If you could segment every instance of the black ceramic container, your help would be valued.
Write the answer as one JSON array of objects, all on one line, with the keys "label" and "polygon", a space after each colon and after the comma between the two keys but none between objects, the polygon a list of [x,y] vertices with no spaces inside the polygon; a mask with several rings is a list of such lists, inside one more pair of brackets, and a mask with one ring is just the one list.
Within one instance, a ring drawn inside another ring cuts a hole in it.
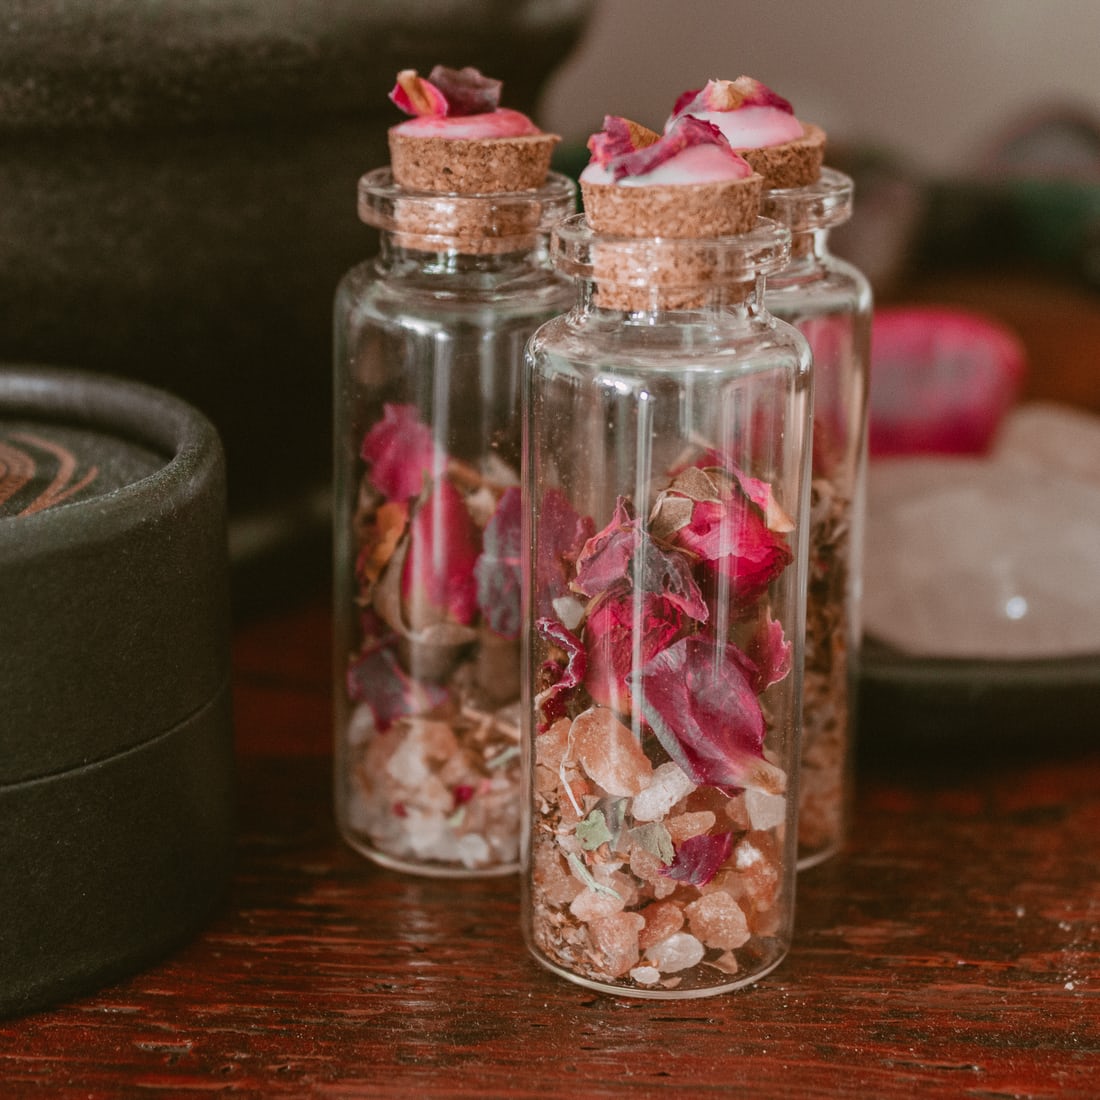
[{"label": "black ceramic container", "polygon": [[24,1012],[94,988],[147,963],[195,931],[220,901],[228,881],[232,840],[232,763],[224,459],[218,435],[208,420],[186,403],[146,385],[72,371],[0,365],[0,1016]]}]

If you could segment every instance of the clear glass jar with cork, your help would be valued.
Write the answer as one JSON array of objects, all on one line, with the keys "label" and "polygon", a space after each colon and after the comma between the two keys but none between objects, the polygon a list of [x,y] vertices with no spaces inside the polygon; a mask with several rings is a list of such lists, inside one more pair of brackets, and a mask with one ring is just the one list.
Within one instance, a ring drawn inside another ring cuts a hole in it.
[{"label": "clear glass jar with cork", "polygon": [[[792,923],[811,398],[810,353],[804,337],[763,309],[763,279],[789,259],[789,231],[756,215],[763,179],[690,122],[662,139],[622,120],[609,119],[593,141],[594,163],[581,177],[586,213],[554,229],[553,262],[578,283],[575,308],[541,327],[529,343],[523,481],[525,494],[525,768],[529,783],[524,849],[524,933],[535,959],[561,976],[596,990],[643,997],[697,998],[749,984],[778,965],[789,945]],[[624,177],[616,177],[617,158],[645,150]]]},{"label": "clear glass jar with cork", "polygon": [[335,302],[335,799],[338,822],[347,842],[380,864],[409,872],[456,877],[514,872],[518,864],[520,801],[520,389],[524,343],[541,322],[565,308],[572,290],[548,261],[548,228],[575,208],[575,185],[548,169],[555,136],[541,133],[522,115],[495,106],[500,86],[472,70],[436,70],[428,80],[402,72],[391,99],[416,117],[390,131],[391,166],[367,173],[358,183],[359,217],[379,231],[379,255],[345,275]]}]

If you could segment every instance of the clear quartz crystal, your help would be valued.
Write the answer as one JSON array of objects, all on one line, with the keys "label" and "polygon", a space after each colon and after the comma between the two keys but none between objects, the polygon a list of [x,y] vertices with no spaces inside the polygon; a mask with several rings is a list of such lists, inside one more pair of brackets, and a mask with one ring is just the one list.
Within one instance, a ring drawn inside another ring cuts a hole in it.
[{"label": "clear quartz crystal", "polygon": [[642,997],[697,998],[751,983],[778,965],[790,944],[796,852],[793,768],[797,767],[809,489],[810,355],[804,337],[766,312],[760,298],[763,276],[788,261],[789,233],[763,218],[749,234],[718,239],[617,238],[593,233],[579,217],[554,230],[552,248],[557,267],[578,280],[577,306],[539,329],[528,345],[525,463],[525,769],[531,784],[524,825],[524,933],[534,958],[553,972],[594,990]]},{"label": "clear quartz crystal", "polygon": [[359,216],[380,231],[379,255],[349,271],[338,289],[335,306],[335,795],[337,820],[348,842],[379,863],[406,871],[447,876],[507,873],[517,868],[520,808],[519,700],[520,694],[520,378],[525,341],[541,322],[566,308],[572,288],[548,263],[548,227],[574,209],[574,185],[555,174],[537,191],[487,196],[414,193],[394,185],[386,168],[359,181]]},{"label": "clear quartz crystal", "polygon": [[848,220],[852,209],[852,181],[840,172],[825,167],[818,182],[805,187],[765,192],[763,210],[792,230],[792,259],[787,268],[767,280],[767,309],[796,326],[809,339],[814,359],[814,438],[800,786],[799,867],[814,865],[835,853],[844,841],[850,799],[858,658],[861,637],[860,578],[863,535],[872,296],[867,280],[857,269],[829,253],[828,230]]}]

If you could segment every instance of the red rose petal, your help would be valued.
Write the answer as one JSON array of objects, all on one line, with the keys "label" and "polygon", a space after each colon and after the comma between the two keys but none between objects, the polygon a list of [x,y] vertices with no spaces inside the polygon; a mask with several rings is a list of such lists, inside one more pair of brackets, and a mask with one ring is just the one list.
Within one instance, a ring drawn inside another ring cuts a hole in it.
[{"label": "red rose petal", "polygon": [[441,479],[415,513],[409,526],[409,546],[404,565],[401,590],[408,620],[414,630],[445,620],[468,625],[477,613],[477,587],[474,571],[479,552],[479,534],[465,505],[463,497],[450,481]]},{"label": "red rose petal", "polygon": [[703,886],[711,881],[733,851],[733,835],[731,831],[716,835],[704,834],[685,839],[676,849],[673,863],[659,870],[663,876],[695,886]]},{"label": "red rose petal", "polygon": [[390,100],[403,112],[412,116],[433,116],[442,117],[448,115],[448,103],[442,92],[429,81],[420,77],[414,69],[398,72],[395,85],[389,94]]},{"label": "red rose petal", "polygon": [[613,158],[607,165],[615,180],[647,174],[685,149],[697,145],[712,144],[726,150],[731,160],[744,166],[746,176],[751,174],[752,170],[745,161],[732,150],[719,128],[710,123],[685,114],[676,119],[658,141],[638,150]]},{"label": "red rose petal", "polygon": [[777,794],[785,788],[784,774],[764,759],[762,751],[765,728],[763,714],[751,681],[754,666],[735,646],[699,635],[686,638],[657,653],[634,677],[644,717],[671,758],[699,785],[711,785],[731,794],[747,786]]},{"label": "red rose petal", "polygon": [[573,507],[566,496],[558,490],[550,489],[542,496],[537,520],[538,530],[538,545],[536,563],[536,588],[539,616],[548,617],[553,614],[553,601],[570,593],[569,584],[574,575],[575,565],[582,548],[595,532],[595,525],[590,517],[580,515]]},{"label": "red rose petal", "polygon": [[593,700],[622,714],[630,714],[632,710],[631,689],[627,680],[637,663],[643,665],[671,644],[684,628],[683,613],[671,601],[657,594],[633,591],[624,586],[620,591],[609,594],[590,610],[583,630],[588,658],[585,686]]},{"label": "red rose petal", "polygon": [[539,731],[543,732],[551,724],[565,713],[568,699],[586,676],[587,656],[584,646],[578,638],[556,619],[540,618],[536,623],[536,631],[545,640],[565,654],[564,663],[553,660],[545,661],[542,667],[543,677],[549,678],[549,685],[539,695],[538,704],[544,721],[540,724]]}]

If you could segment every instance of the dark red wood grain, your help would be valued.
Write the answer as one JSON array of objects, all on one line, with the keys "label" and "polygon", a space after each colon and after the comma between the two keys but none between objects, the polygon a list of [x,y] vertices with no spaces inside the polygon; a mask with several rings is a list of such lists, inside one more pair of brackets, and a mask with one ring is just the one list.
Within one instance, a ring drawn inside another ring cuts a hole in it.
[{"label": "dark red wood grain", "polygon": [[238,868],[229,904],[199,938],[147,972],[64,1007],[0,1025],[0,1095],[6,1096],[491,1097],[648,1095],[792,1097],[1095,1097],[1100,1091],[1100,884],[1100,749],[1082,748],[971,760],[888,757],[861,771],[854,839],[844,856],[801,876],[796,944],[780,969],[753,989],[700,1001],[658,1002],[606,998],[557,979],[529,960],[519,939],[517,886],[514,879],[459,883],[409,878],[373,868],[340,844],[330,813],[328,615],[322,601],[238,631],[235,668],[242,808]]}]

